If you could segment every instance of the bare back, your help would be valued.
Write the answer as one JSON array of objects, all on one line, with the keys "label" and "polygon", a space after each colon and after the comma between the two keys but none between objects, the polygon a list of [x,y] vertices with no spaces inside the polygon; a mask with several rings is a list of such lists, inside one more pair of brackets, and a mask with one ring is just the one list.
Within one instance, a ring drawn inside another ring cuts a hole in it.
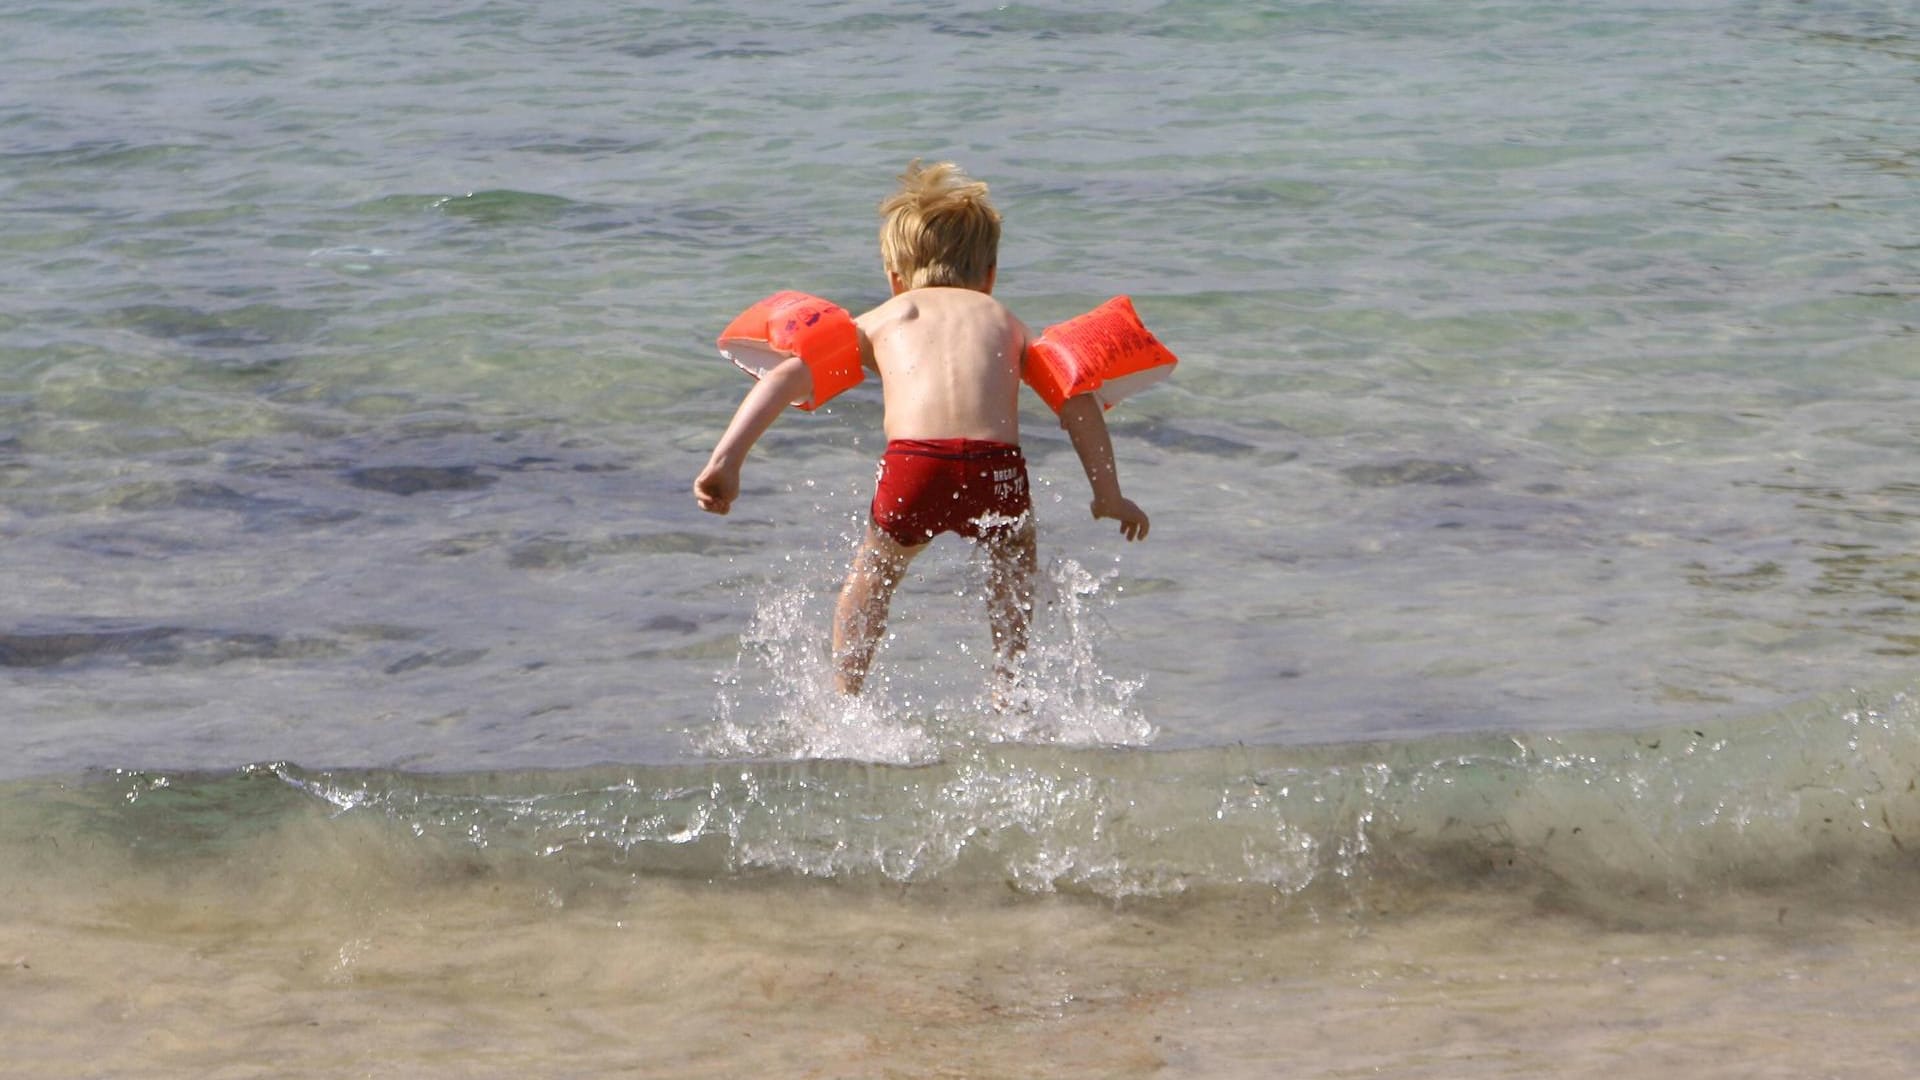
[{"label": "bare back", "polygon": [[968,438],[1018,444],[1018,397],[1022,361],[1029,339],[1028,329],[991,295],[974,289],[939,287],[905,291],[855,320],[862,332],[863,361],[879,372],[883,388],[885,435],[890,439]]}]

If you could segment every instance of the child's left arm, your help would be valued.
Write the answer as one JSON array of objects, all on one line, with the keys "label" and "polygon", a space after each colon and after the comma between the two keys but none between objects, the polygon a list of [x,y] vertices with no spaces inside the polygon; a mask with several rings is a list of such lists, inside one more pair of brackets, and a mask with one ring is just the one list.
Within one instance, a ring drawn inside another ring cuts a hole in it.
[{"label": "child's left arm", "polygon": [[1069,398],[1059,412],[1060,425],[1067,431],[1093,490],[1092,514],[1095,519],[1112,519],[1120,522],[1123,535],[1130,541],[1146,539],[1150,524],[1148,515],[1136,504],[1122,494],[1116,463],[1102,405],[1092,393]]},{"label": "child's left arm", "polygon": [[740,491],[740,473],[747,455],[757,440],[792,402],[806,399],[812,392],[813,383],[811,371],[798,356],[791,356],[765,373],[743,399],[729,425],[693,486],[696,501],[704,511],[726,515]]}]

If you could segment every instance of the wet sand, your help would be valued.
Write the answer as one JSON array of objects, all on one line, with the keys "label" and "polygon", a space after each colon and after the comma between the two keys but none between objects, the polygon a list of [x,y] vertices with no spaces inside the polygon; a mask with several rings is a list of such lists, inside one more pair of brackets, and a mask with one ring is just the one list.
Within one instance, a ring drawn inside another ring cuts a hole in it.
[{"label": "wet sand", "polygon": [[531,876],[394,861],[333,872],[311,846],[303,860],[243,852],[225,868],[186,864],[172,872],[83,859],[84,872],[0,872],[0,1030],[6,1037],[0,1076],[329,1077],[429,1075],[475,1077],[1485,1077],[1489,1076],[1904,1077],[1920,1067],[1920,932],[1888,911],[1806,912],[1776,898],[1729,899],[1691,927],[1685,917],[1637,925],[1635,912],[1555,912],[1539,898],[1492,892],[1410,901],[1399,910],[1315,910],[1255,893],[1127,905],[1076,897],[819,884],[791,879],[606,881],[561,894]]}]

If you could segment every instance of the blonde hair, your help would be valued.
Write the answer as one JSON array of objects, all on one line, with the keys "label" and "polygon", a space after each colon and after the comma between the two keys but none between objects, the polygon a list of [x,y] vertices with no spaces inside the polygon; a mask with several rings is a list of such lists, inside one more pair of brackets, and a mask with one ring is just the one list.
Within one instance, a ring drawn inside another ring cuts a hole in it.
[{"label": "blonde hair", "polygon": [[880,248],[885,268],[899,276],[909,289],[931,286],[984,287],[996,266],[1001,216],[987,199],[988,185],[967,176],[957,165],[947,161],[923,167],[916,158],[899,177],[899,190],[881,204]]}]

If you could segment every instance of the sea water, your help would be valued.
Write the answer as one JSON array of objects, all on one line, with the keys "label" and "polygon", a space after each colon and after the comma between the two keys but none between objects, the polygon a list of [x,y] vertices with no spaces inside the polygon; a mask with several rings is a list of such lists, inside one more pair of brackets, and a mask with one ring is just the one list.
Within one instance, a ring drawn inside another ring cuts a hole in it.
[{"label": "sea water", "polygon": [[[1907,1076],[1917,1067],[1920,720],[1920,481],[1920,17],[1895,0],[1358,0],[1346,3],[881,4],[75,3],[0,7],[0,1076]],[[993,709],[979,570],[961,544],[937,544],[903,584],[869,697],[849,706],[826,691],[825,625],[883,445],[874,387],[779,422],[757,447],[730,517],[701,515],[688,488],[745,386],[711,341],[732,314],[776,288],[805,288],[858,310],[884,299],[873,211],[911,158],[954,159],[989,182],[1006,219],[997,295],[1037,327],[1125,293],[1182,360],[1174,379],[1109,414],[1126,491],[1154,517],[1143,545],[1090,518],[1078,460],[1038,401],[1022,403],[1044,570],[1020,709]]]}]

